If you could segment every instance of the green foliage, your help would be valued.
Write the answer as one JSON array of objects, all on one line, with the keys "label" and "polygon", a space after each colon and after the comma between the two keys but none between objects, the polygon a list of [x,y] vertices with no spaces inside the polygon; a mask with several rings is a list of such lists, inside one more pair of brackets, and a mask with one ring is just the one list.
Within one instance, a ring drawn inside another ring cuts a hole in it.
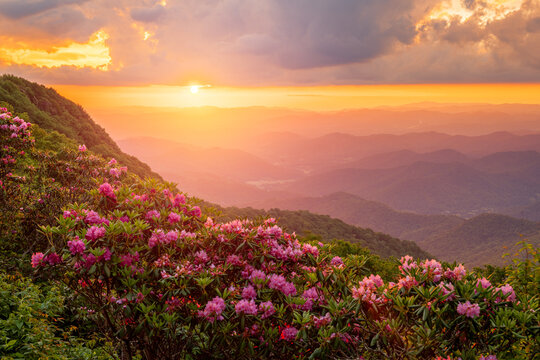
[{"label": "green foliage", "polygon": [[64,299],[57,287],[40,287],[27,278],[16,275],[8,275],[0,272],[0,358],[6,359],[112,359],[108,352],[109,350],[94,339],[85,339],[77,337],[76,327],[63,328],[62,312],[64,311]]},{"label": "green foliage", "polygon": [[[62,134],[71,139],[70,143],[85,144],[88,148],[105,157],[114,157],[120,162],[129,167],[132,172],[142,177],[149,176],[160,178],[158,174],[151,171],[150,167],[136,158],[122,152],[118,146],[111,138],[102,127],[96,124],[81,106],[61,96],[54,90],[12,75],[2,75],[0,79],[0,107],[10,103],[12,112],[21,114],[26,113],[22,117],[26,119],[30,118],[32,122],[44,129]],[[53,138],[58,136],[53,133],[49,140],[52,149],[58,150],[62,148],[54,145]],[[67,142],[64,137],[61,142]]]}]

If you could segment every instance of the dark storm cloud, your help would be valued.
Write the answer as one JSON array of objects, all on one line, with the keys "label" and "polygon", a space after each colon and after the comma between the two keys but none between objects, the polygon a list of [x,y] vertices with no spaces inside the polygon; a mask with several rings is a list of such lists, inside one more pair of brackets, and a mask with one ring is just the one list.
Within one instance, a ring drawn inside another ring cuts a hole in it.
[{"label": "dark storm cloud", "polygon": [[86,0],[0,0],[0,13],[11,18],[17,19],[37,14],[57,7],[65,5],[85,2]]},{"label": "dark storm cloud", "polygon": [[273,3],[273,20],[265,34],[280,44],[277,54],[268,54],[275,58],[280,66],[293,69],[340,65],[367,61],[390,51],[396,43],[408,44],[415,38],[415,19],[408,13],[414,8],[414,0],[381,0],[377,1],[363,0],[358,1],[340,0],[329,1],[319,0],[307,0],[289,1],[282,0]]}]

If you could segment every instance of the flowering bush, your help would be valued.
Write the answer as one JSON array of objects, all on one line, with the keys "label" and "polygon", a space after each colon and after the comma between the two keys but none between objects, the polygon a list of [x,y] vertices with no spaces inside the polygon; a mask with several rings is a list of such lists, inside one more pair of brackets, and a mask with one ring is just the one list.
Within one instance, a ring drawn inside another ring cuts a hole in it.
[{"label": "flowering bush", "polygon": [[[83,145],[55,154],[34,149],[29,124],[0,108],[0,133],[3,141],[0,168],[2,238],[13,240],[5,242],[19,251],[31,250],[33,254],[29,262],[38,276],[48,276],[67,285],[81,305],[77,310],[81,316],[94,322],[100,332],[114,342],[124,358],[293,358],[436,359],[527,359],[538,353],[538,291],[530,270],[538,267],[538,259],[516,264],[516,271],[509,271],[511,284],[492,285],[489,279],[470,273],[461,265],[446,266],[435,260],[418,261],[406,255],[394,269],[384,268],[384,276],[364,273],[366,263],[373,259],[366,255],[336,256],[332,247],[315,242],[302,242],[279,227],[274,220],[215,222],[201,211],[194,200],[176,192],[173,186],[153,179],[142,181],[128,173],[113,160],[108,162],[89,153]],[[39,234],[35,222],[42,224]],[[396,273],[394,281],[385,281]]]},{"label": "flowering bush", "polygon": [[101,176],[87,203],[70,205],[54,227],[41,227],[52,245],[46,253],[34,255],[32,264],[38,272],[58,273],[87,304],[80,312],[93,319],[108,336],[122,344],[122,350],[129,358],[139,353],[145,358],[211,357],[300,358],[316,357],[413,358],[431,359],[450,355],[469,360],[496,354],[501,359],[531,354],[530,345],[538,334],[538,297],[531,297],[523,304],[510,284],[495,288],[486,280],[467,273],[462,265],[447,267],[433,259],[417,263],[412,257],[402,257],[400,264],[401,277],[387,283],[378,275],[364,276],[359,269],[363,263],[355,256],[344,259],[334,256],[324,244],[301,243],[294,235],[286,233],[271,219],[256,222],[241,220],[219,223],[204,215],[191,199],[175,193],[170,185],[151,180],[124,183]]}]

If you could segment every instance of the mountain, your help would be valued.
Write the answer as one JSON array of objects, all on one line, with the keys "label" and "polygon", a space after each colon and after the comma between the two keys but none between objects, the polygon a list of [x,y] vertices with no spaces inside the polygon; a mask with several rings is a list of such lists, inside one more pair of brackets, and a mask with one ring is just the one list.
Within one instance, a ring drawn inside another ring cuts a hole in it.
[{"label": "mountain", "polygon": [[456,216],[440,215],[426,215],[397,211],[384,204],[368,200],[346,193],[336,193],[325,196],[276,200],[269,202],[265,206],[258,204],[266,208],[275,207],[292,210],[308,210],[315,213],[327,215],[340,219],[348,223],[386,233],[402,239],[412,240],[437,257],[449,261],[463,261],[469,265],[502,264],[501,256],[512,249],[522,236],[526,236],[532,242],[540,242],[540,223],[519,219],[497,214],[483,214],[467,220]]},{"label": "mountain", "polygon": [[327,195],[336,192],[347,192],[371,200],[382,202],[396,209],[428,214],[457,214],[468,217],[484,212],[503,212],[514,206],[524,206],[530,203],[531,198],[540,192],[540,168],[533,166],[514,172],[508,171],[499,173],[485,172],[474,168],[472,164],[416,162],[410,165],[386,169],[341,169],[313,175],[298,180],[294,182],[272,187],[273,190],[281,190],[311,196]]},{"label": "mountain", "polygon": [[84,144],[91,150],[105,157],[113,157],[121,163],[128,166],[131,171],[143,177],[147,176],[160,177],[157,173],[152,172],[149,166],[134,157],[123,152],[102,127],[95,123],[82,107],[58,94],[54,89],[10,75],[1,75],[0,80],[0,103],[7,103],[13,106],[16,113],[26,113],[32,123],[39,125],[43,129],[55,131],[66,136],[79,144]]},{"label": "mountain", "polygon": [[157,172],[181,175],[187,172],[204,173],[213,173],[220,177],[236,181],[260,181],[285,180],[299,177],[299,171],[273,164],[242,150],[215,147],[209,148],[200,147],[151,138],[134,138],[119,141],[120,147],[131,154],[150,164]]},{"label": "mountain", "polygon": [[[284,145],[283,140],[278,137],[274,138],[273,142],[251,147],[250,152],[265,159],[280,159],[280,163],[285,166],[297,167],[314,172],[319,172],[339,168],[352,168],[359,167],[354,163],[365,161],[367,157],[406,150],[417,153],[430,153],[442,150],[452,150],[463,154],[469,157],[481,157],[498,152],[525,151],[540,151],[540,134],[517,135],[507,132],[499,132],[477,136],[451,135],[434,132],[410,133],[401,135],[385,134],[362,136],[339,133],[333,133],[318,137],[306,139]],[[420,157],[415,161],[429,161],[440,162],[440,160],[432,160]],[[404,157],[411,154],[403,153],[405,162],[402,166],[411,162]],[[458,157],[454,160],[461,162],[466,160],[462,157]],[[394,165],[400,160],[394,160]],[[373,166],[373,159],[369,166]]]},{"label": "mountain", "polygon": [[382,169],[410,165],[416,162],[450,163],[456,162],[467,163],[471,158],[453,149],[444,149],[426,153],[420,153],[409,150],[403,150],[387,153],[373,155],[348,164],[346,165],[351,168],[374,169]]}]

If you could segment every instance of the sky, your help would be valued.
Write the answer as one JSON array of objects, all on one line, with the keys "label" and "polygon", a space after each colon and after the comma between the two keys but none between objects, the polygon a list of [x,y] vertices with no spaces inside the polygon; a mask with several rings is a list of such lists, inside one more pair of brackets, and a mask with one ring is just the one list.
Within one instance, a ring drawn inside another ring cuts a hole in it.
[{"label": "sky", "polygon": [[[418,94],[425,93],[428,101],[447,96],[457,102],[540,102],[530,91],[538,93],[540,74],[540,0],[175,0],[0,0],[0,73],[10,73],[58,88],[61,93],[79,99],[97,99],[89,106],[96,106],[104,95],[118,103],[130,104],[140,100],[140,93],[172,99],[163,106],[228,105],[232,104],[307,107],[323,104],[330,109],[354,107],[365,93],[381,94],[383,100],[364,103],[380,104],[387,100],[396,104],[423,99]],[[394,96],[404,91],[413,94],[412,98]],[[515,83],[533,86],[516,91]],[[483,97],[478,94],[479,89],[488,91]],[[480,89],[467,84],[481,84]],[[320,99],[306,101],[307,96]]]}]

